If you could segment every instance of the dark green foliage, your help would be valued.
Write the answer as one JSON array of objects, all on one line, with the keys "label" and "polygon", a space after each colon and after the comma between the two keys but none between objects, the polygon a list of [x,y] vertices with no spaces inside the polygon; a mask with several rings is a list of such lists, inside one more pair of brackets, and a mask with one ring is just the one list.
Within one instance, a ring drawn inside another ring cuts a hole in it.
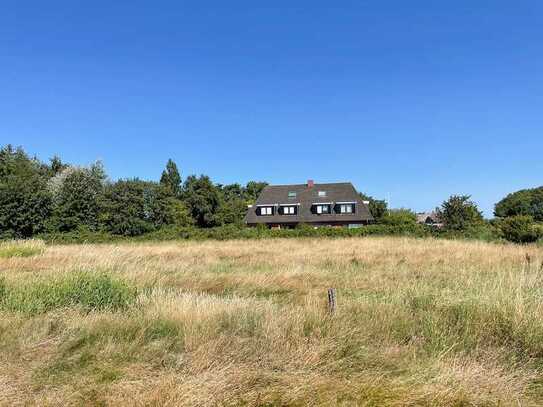
[{"label": "dark green foliage", "polygon": [[245,215],[247,211],[247,202],[248,202],[246,190],[238,184],[232,184],[230,185],[220,186],[221,198],[220,204],[215,217],[217,225],[233,224],[240,225],[242,224]]},{"label": "dark green foliage", "polygon": [[148,197],[149,219],[155,228],[159,228],[170,225],[174,225],[180,227],[192,225],[194,222],[185,204],[173,195],[170,188],[164,187],[162,184],[150,186]]},{"label": "dark green foliage", "polygon": [[411,225],[416,224],[417,220],[416,214],[412,211],[408,209],[395,209],[387,211],[380,221],[386,225]]},{"label": "dark green foliage", "polygon": [[95,231],[98,227],[98,217],[100,209],[100,205],[103,198],[105,179],[105,172],[101,163],[97,163],[88,168],[81,168],[67,167],[50,180],[49,183],[53,198],[53,208],[52,217],[49,223],[53,230],[64,231],[70,231],[81,227],[85,227]]},{"label": "dark green foliage", "polygon": [[543,221],[543,186],[538,188],[521,190],[508,195],[495,205],[495,216],[503,218],[512,216],[521,215],[531,216],[536,221]]},{"label": "dark green foliage", "polygon": [[217,186],[213,184],[209,177],[202,175],[198,177],[191,175],[186,180],[184,184],[184,200],[187,205],[192,216],[195,220],[197,225],[201,227],[210,227],[218,225],[222,222],[217,218],[216,214],[221,203],[220,190]]},{"label": "dark green foliage", "polygon": [[501,234],[498,228],[490,222],[482,222],[482,223],[470,226],[463,230],[454,230],[433,228],[432,233],[436,237],[451,239],[465,239],[489,241],[496,241],[501,238]]},{"label": "dark green foliage", "polygon": [[441,207],[436,209],[438,215],[447,230],[460,231],[465,230],[469,228],[483,223],[483,217],[476,204],[470,200],[470,196],[461,196],[453,195],[446,201],[444,201]]},{"label": "dark green foliage", "polygon": [[166,168],[162,173],[160,180],[160,184],[164,187],[170,190],[171,194],[178,199],[181,195],[182,189],[182,180],[176,164],[172,159],[169,159],[167,163]]},{"label": "dark green foliage", "polygon": [[129,236],[136,236],[149,232],[154,229],[150,213],[149,203],[153,192],[154,184],[136,179],[130,180],[120,180],[113,184],[106,187],[100,219],[107,231],[114,234]]},{"label": "dark green foliage", "polygon": [[242,225],[244,217],[247,211],[247,204],[242,200],[238,198],[234,198],[229,200],[221,202],[221,204],[215,217],[217,225],[231,224]]},{"label": "dark green foliage", "polygon": [[248,204],[254,204],[262,191],[268,184],[267,182],[266,182],[251,181],[246,184],[245,191],[245,200],[246,198]]},{"label": "dark green foliage", "polygon": [[344,228],[324,227],[316,229],[310,226],[291,229],[270,229],[266,227],[258,227],[250,228],[233,224],[227,224],[222,226],[208,228],[167,226],[139,236],[124,236],[116,235],[106,232],[92,232],[87,230],[75,231],[67,233],[40,234],[39,238],[51,243],[98,243],[134,241],[199,240],[259,239],[268,238],[337,237],[388,236],[386,235],[420,237],[440,236],[447,238],[464,238],[463,234],[451,234],[439,231],[426,226],[417,224],[411,225],[388,225],[378,224],[352,229]]},{"label": "dark green foliage", "polygon": [[51,196],[47,188],[47,169],[35,159],[30,159],[22,149],[14,149],[9,145],[0,150],[0,237],[30,237],[45,230],[45,224],[51,210]]},{"label": "dark green foliage", "polygon": [[[72,167],[55,155],[48,165],[28,156],[21,148],[15,149],[9,145],[0,149],[0,238],[23,238],[39,236],[51,242],[105,242],[139,236],[143,239],[227,239],[232,238],[344,236],[395,235],[428,236],[492,240],[503,238],[517,242],[530,242],[543,238],[543,227],[540,223],[543,219],[543,187],[519,191],[509,195],[496,205],[495,215],[506,220],[485,222],[475,203],[467,196],[451,196],[437,211],[445,226],[443,229],[429,228],[416,224],[416,214],[406,209],[388,210],[386,202],[361,193],[361,199],[369,201],[369,209],[377,224],[354,230],[344,229],[301,227],[291,230],[268,230],[265,226],[249,229],[242,227],[248,204],[254,204],[261,192],[268,184],[264,182],[250,181],[244,186],[237,184],[224,185],[214,184],[208,176],[189,176],[183,185],[176,163],[169,159],[159,183],[130,179],[109,183],[100,163],[87,168]],[[531,216],[533,221],[528,218],[516,215]]]},{"label": "dark green foliage", "polygon": [[159,228],[170,226],[185,227],[195,223],[185,202],[176,197],[169,186],[133,179],[131,180],[120,180],[106,187],[100,218],[102,224],[107,231],[113,234],[128,236],[138,236]]},{"label": "dark green foliage", "polygon": [[365,201],[369,201],[369,209],[371,214],[376,222],[380,222],[387,212],[387,202],[384,200],[378,200],[366,194],[360,193],[360,197]]},{"label": "dark green foliage", "polygon": [[135,302],[136,296],[136,290],[122,281],[104,273],[79,272],[74,274],[53,280],[31,282],[20,285],[9,285],[0,280],[0,309],[8,311],[24,312],[33,314],[40,313],[63,307],[76,306],[87,312],[101,310],[115,311],[124,309]]},{"label": "dark green foliage", "polygon": [[499,222],[499,227],[504,238],[512,242],[519,243],[527,243],[534,242],[543,237],[543,230],[539,226],[535,224],[533,219],[531,216],[523,215],[518,215],[509,217]]},{"label": "dark green foliage", "polygon": [[224,201],[227,201],[235,199],[244,200],[246,196],[246,192],[240,184],[236,183],[235,184],[223,185],[225,186],[219,185],[219,190],[220,188],[222,193]]}]

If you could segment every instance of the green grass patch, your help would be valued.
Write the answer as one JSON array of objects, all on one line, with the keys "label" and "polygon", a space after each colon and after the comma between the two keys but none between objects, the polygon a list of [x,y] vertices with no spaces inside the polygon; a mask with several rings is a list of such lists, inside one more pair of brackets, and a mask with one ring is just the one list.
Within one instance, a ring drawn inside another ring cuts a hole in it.
[{"label": "green grass patch", "polygon": [[45,249],[45,244],[41,241],[35,240],[21,241],[9,241],[0,243],[0,258],[8,258],[25,257],[29,257],[39,255],[43,253]]},{"label": "green grass patch", "polygon": [[64,307],[77,307],[87,312],[98,310],[106,310],[115,311],[124,309],[135,302],[137,290],[121,280],[104,273],[79,272],[65,277],[46,281],[36,281],[19,285],[7,285],[4,280],[0,280],[0,310],[37,314]]}]

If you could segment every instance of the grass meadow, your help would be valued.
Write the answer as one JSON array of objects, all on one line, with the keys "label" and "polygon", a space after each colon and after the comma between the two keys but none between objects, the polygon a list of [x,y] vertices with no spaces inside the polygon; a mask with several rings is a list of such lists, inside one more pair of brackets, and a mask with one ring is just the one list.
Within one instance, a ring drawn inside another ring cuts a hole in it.
[{"label": "grass meadow", "polygon": [[[204,406],[321,406],[535,406],[543,404],[543,247],[491,243],[393,237],[325,238],[72,245],[45,245],[38,241],[0,243],[0,405],[70,406],[75,405]],[[338,309],[332,316],[326,311],[327,288],[337,288]]]}]

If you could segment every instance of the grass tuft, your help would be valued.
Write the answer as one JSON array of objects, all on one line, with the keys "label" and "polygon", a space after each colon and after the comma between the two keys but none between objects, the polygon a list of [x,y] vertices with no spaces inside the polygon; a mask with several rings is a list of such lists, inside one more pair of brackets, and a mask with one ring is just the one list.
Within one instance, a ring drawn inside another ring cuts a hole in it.
[{"label": "grass tuft", "polygon": [[114,311],[125,309],[136,300],[136,290],[123,281],[104,273],[79,272],[63,277],[50,280],[41,280],[9,285],[2,279],[0,283],[0,309],[8,311],[35,314],[46,312],[59,308],[75,306],[86,312],[107,310]]},{"label": "grass tuft", "polygon": [[0,258],[10,258],[27,257],[36,256],[42,254],[45,250],[45,243],[40,240],[16,240],[12,241],[0,242]]}]

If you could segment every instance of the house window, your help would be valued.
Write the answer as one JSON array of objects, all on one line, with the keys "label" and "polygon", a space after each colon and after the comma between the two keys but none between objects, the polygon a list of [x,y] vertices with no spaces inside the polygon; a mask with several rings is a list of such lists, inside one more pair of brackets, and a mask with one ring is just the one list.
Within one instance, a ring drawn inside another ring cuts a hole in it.
[{"label": "house window", "polygon": [[288,198],[296,198],[297,194],[295,191],[289,191],[288,194]]},{"label": "house window", "polygon": [[272,207],[261,207],[260,210],[260,215],[264,216],[268,216],[272,215],[273,210]]},{"label": "house window", "polygon": [[341,204],[340,207],[340,213],[343,214],[349,214],[353,212],[353,205],[351,204]]},{"label": "house window", "polygon": [[283,214],[286,215],[295,215],[295,207],[293,206],[286,206],[284,207],[283,208]]},{"label": "house window", "polygon": [[318,196],[321,197],[326,197],[327,195],[326,191],[318,191]]},{"label": "house window", "polygon": [[316,213],[319,214],[329,214],[330,212],[330,205],[316,205]]}]

